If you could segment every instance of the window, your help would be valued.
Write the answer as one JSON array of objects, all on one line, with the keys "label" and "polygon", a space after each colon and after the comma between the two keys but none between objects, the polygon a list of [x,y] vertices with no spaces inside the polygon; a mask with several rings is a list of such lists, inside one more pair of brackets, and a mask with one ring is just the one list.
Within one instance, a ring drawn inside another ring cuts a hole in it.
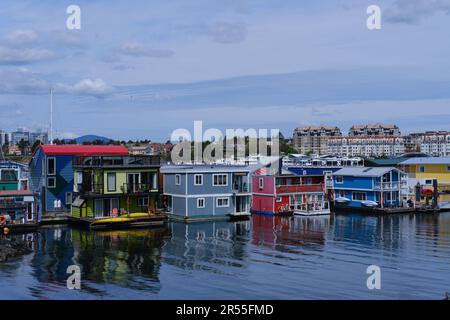
[{"label": "window", "polygon": [[149,200],[148,197],[140,197],[136,200],[138,201],[138,206],[141,207],[148,207],[149,202],[147,201]]},{"label": "window", "polygon": [[343,176],[336,176],[336,183],[339,184],[343,184],[344,181]]},{"label": "window", "polygon": [[115,192],[116,190],[116,173],[107,173],[107,191],[110,192]]},{"label": "window", "polygon": [[281,202],[282,201],[282,197],[278,196],[277,195],[276,202]]},{"label": "window", "polygon": [[54,177],[48,177],[47,182],[47,187],[50,188],[56,188],[56,178]]},{"label": "window", "polygon": [[82,184],[83,182],[83,173],[80,171],[79,170],[76,174],[76,183],[78,184]]},{"label": "window", "polygon": [[216,206],[219,207],[229,207],[229,198],[217,198],[216,201]]},{"label": "window", "polygon": [[197,208],[205,208],[205,198],[198,198],[197,201]]},{"label": "window", "polygon": [[72,203],[72,193],[70,192],[66,192],[65,197],[66,201],[66,205],[71,205]]},{"label": "window", "polygon": [[424,166],[420,166],[419,168],[419,172],[424,173],[425,171],[425,167]]},{"label": "window", "polygon": [[263,189],[264,183],[264,179],[263,178],[259,178],[259,184],[258,182],[259,189]]},{"label": "window", "polygon": [[203,185],[203,175],[201,174],[195,174],[194,177],[194,185]]},{"label": "window", "polygon": [[228,175],[226,174],[214,174],[213,177],[213,186],[224,186],[228,185],[228,180],[227,182]]},{"label": "window", "polygon": [[366,201],[367,199],[367,194],[364,192],[353,192],[352,196],[352,200],[357,201]]},{"label": "window", "polygon": [[447,169],[447,171],[450,171],[450,166],[448,166]]},{"label": "window", "polygon": [[56,161],[54,157],[49,157],[51,158],[47,158],[47,175],[55,175],[56,173]]},{"label": "window", "polygon": [[425,180],[425,185],[432,185],[433,184],[432,180]]},{"label": "window", "polygon": [[177,185],[181,185],[181,176],[178,174],[176,174],[175,177],[175,184]]}]

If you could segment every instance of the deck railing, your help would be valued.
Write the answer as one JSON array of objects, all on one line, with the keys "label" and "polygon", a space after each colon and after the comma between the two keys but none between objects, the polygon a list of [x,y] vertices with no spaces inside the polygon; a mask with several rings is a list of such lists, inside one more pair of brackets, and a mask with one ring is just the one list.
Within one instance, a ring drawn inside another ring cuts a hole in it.
[{"label": "deck railing", "polygon": [[83,168],[106,168],[137,167],[135,168],[144,167],[154,167],[160,166],[160,157],[158,156],[128,155],[130,156],[81,156],[73,158],[73,166]]},{"label": "deck railing", "polygon": [[407,181],[398,181],[394,182],[379,182],[375,183],[374,188],[376,190],[397,190],[401,188],[406,188],[407,186]]},{"label": "deck railing", "polygon": [[305,184],[303,185],[278,185],[276,186],[276,190],[278,194],[289,193],[311,192],[319,192],[323,191],[324,186],[321,184]]},{"label": "deck railing", "polygon": [[159,188],[157,186],[153,186],[150,184],[139,183],[135,183],[129,184],[130,183],[125,183],[121,188],[121,192],[128,194],[136,194],[149,193],[153,191],[153,190],[157,190]]},{"label": "deck railing", "polygon": [[311,212],[329,210],[330,206],[329,202],[324,201],[324,202],[307,203],[295,204],[290,206],[293,211]]},{"label": "deck railing", "polygon": [[78,184],[77,187],[77,193],[84,194],[96,194],[100,195],[103,194],[104,190],[104,188],[103,184]]}]

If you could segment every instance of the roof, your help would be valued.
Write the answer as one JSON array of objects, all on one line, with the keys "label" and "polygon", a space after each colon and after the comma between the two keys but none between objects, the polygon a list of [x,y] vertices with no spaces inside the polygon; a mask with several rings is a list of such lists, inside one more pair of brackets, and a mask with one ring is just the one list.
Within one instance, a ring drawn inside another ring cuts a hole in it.
[{"label": "roof", "polygon": [[383,175],[393,170],[399,170],[393,167],[346,167],[335,172],[334,175],[337,176],[349,176],[370,177],[378,177]]},{"label": "roof", "polygon": [[402,162],[406,160],[408,158],[400,157],[398,158],[378,159],[370,159],[366,160],[366,163],[372,166],[378,167],[395,166]]},{"label": "roof", "polygon": [[0,191],[0,197],[3,196],[32,196],[33,194],[34,193],[30,190],[4,190]]},{"label": "roof", "polygon": [[207,172],[214,173],[239,172],[252,172],[263,166],[261,165],[206,165],[200,164],[202,165],[165,165],[160,168],[161,173],[209,173]]},{"label": "roof", "polygon": [[411,165],[430,164],[446,164],[450,165],[450,157],[419,157],[417,158],[411,158],[400,163],[400,165]]},{"label": "roof", "polygon": [[128,155],[129,153],[127,148],[123,146],[109,145],[42,145],[38,147],[41,148],[46,155],[71,155],[82,156],[105,155]]}]

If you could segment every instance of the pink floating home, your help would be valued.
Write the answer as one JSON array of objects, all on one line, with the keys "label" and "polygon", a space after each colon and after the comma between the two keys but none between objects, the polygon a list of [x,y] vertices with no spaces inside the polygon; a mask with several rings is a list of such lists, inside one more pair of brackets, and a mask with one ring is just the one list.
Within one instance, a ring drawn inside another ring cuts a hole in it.
[{"label": "pink floating home", "polygon": [[323,175],[313,175],[301,176],[283,169],[281,174],[268,175],[263,171],[256,171],[252,178],[252,190],[253,194],[252,201],[252,212],[257,214],[274,215],[288,215],[292,214],[301,215],[326,215],[330,214],[330,208],[325,189],[324,183],[325,179]]}]

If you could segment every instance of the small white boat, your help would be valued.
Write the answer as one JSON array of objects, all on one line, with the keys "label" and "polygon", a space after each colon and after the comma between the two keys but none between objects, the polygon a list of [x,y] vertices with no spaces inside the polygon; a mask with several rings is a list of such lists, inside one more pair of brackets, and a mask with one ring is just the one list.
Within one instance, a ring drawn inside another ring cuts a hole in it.
[{"label": "small white boat", "polygon": [[361,204],[366,207],[377,207],[378,205],[378,203],[374,201],[366,200],[367,201],[362,201]]},{"label": "small white boat", "polygon": [[345,197],[339,197],[335,199],[335,202],[342,204],[345,204],[351,202],[351,200]]}]

